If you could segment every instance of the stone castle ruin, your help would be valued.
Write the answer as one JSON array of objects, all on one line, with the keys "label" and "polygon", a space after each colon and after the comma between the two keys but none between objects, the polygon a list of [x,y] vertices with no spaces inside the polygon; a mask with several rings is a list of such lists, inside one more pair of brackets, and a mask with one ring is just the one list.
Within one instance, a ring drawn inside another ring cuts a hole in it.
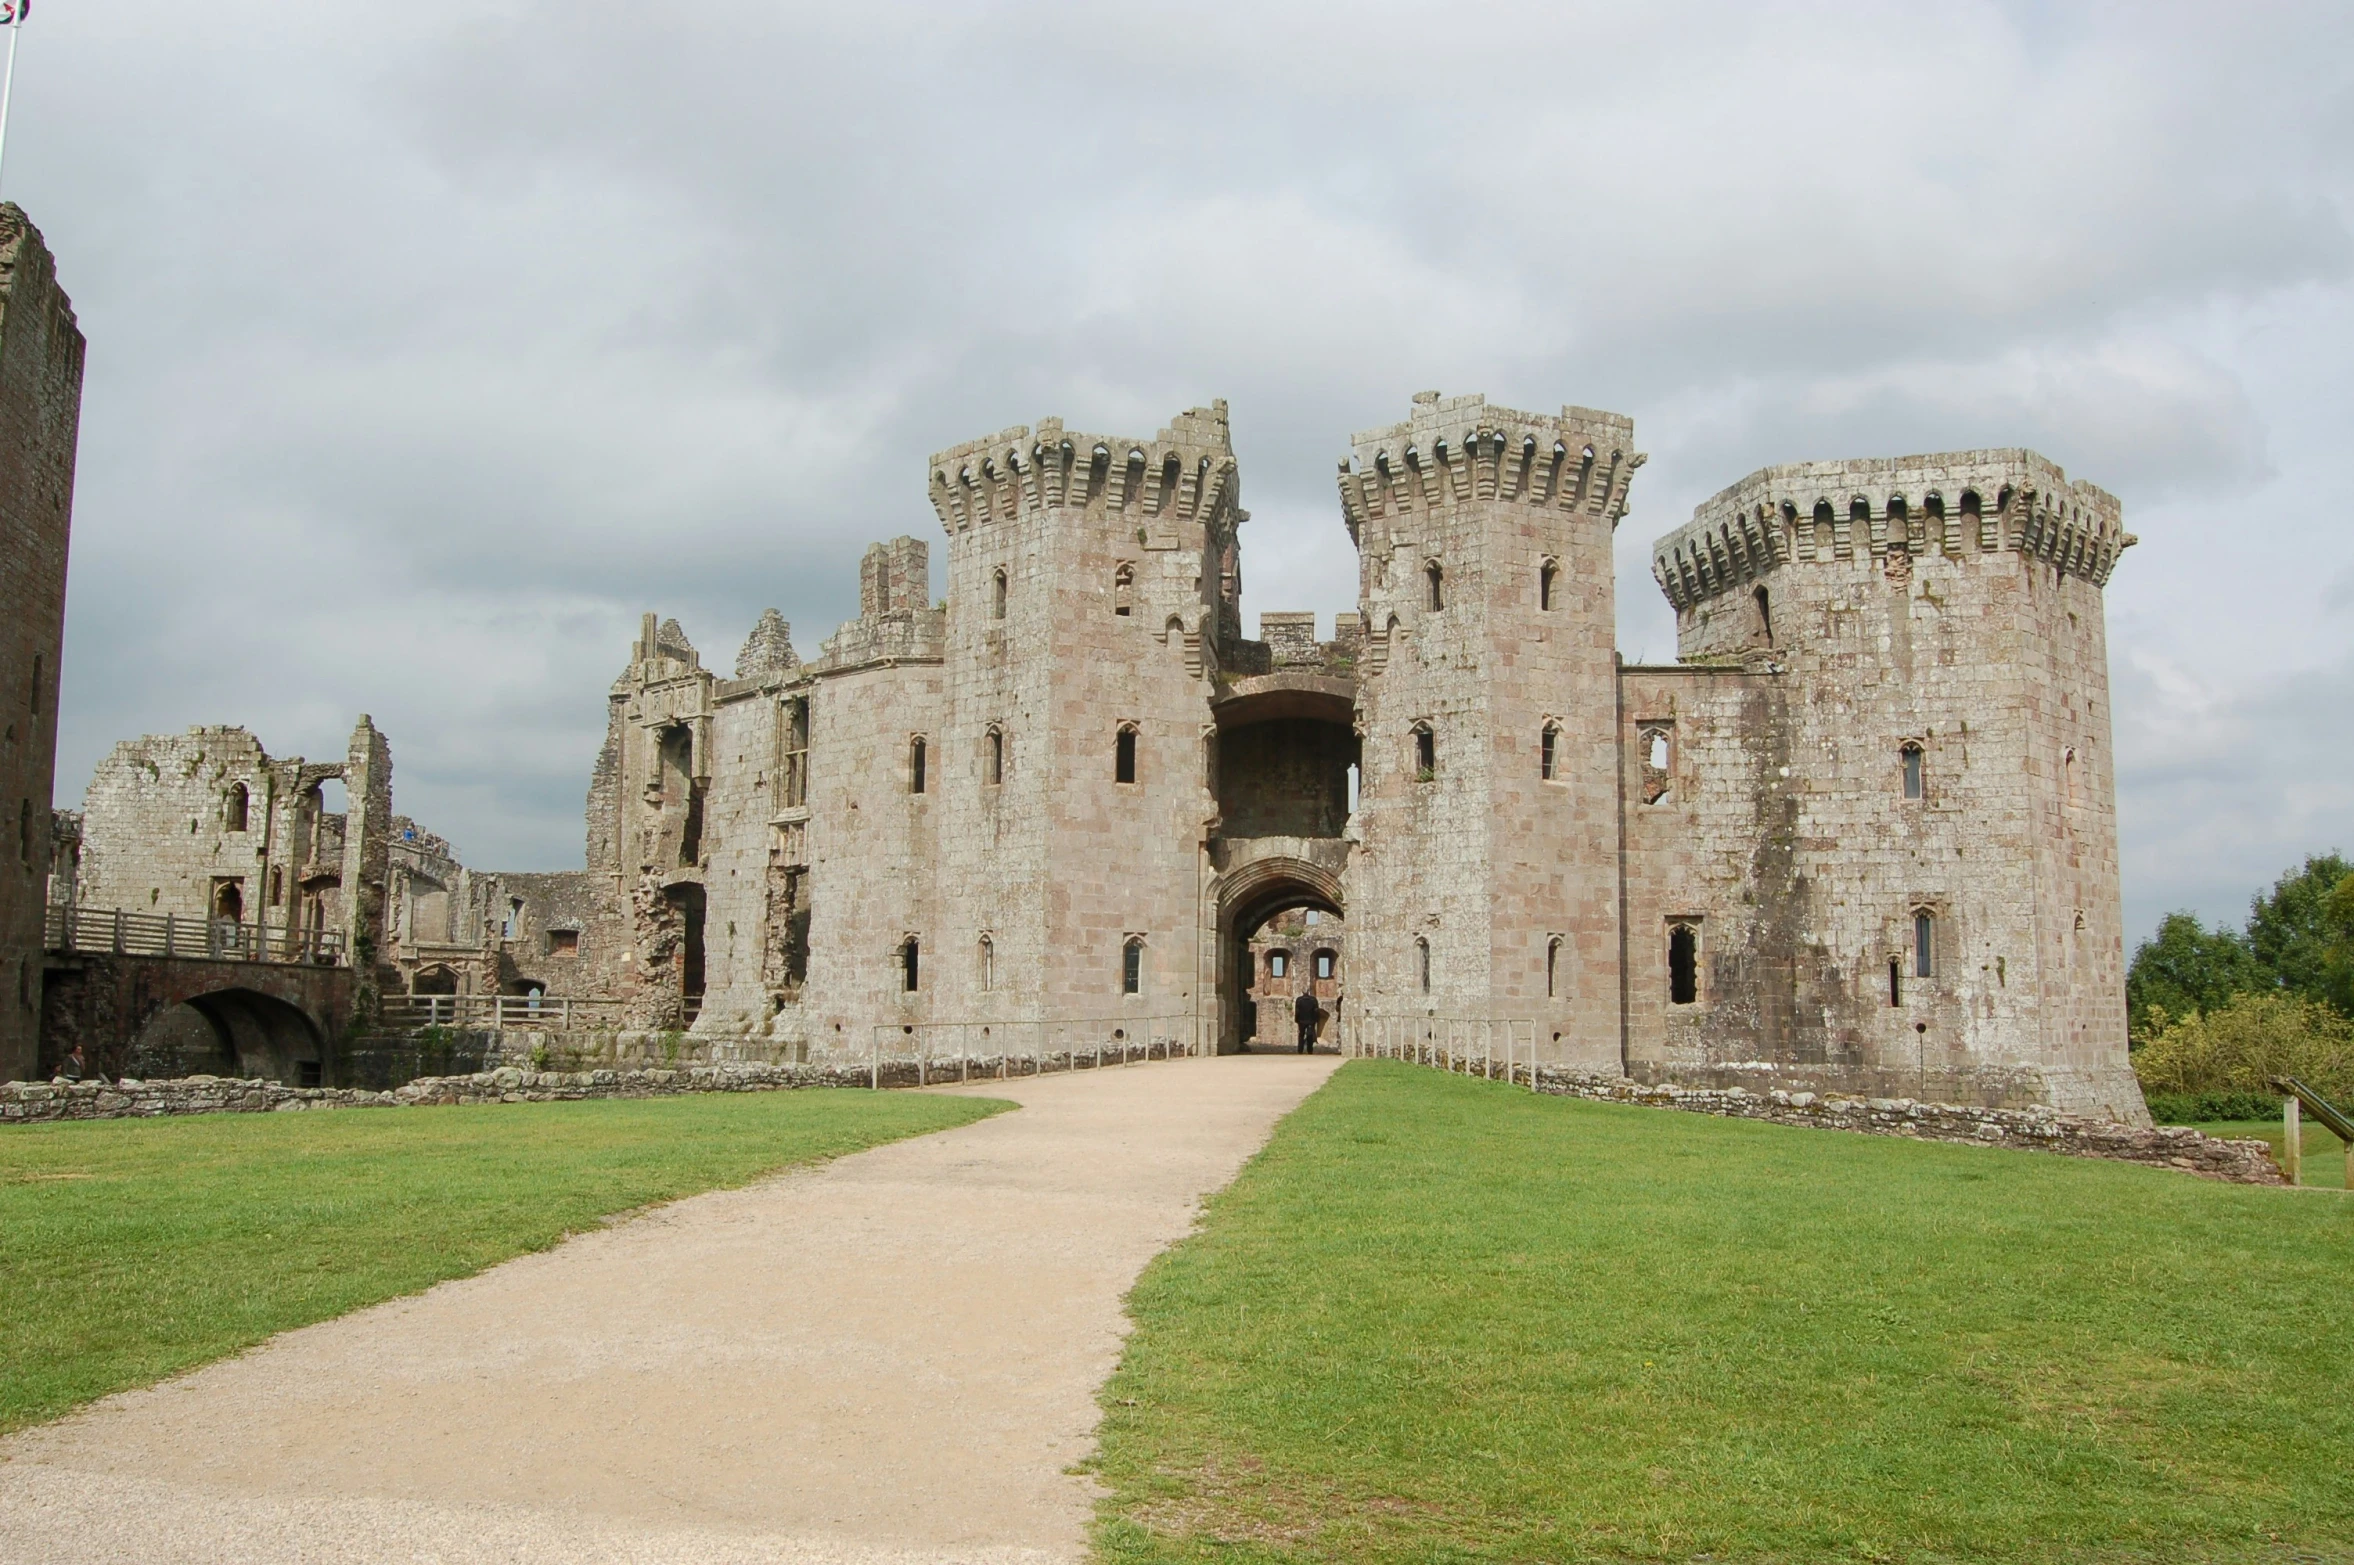
[{"label": "stone castle ruin", "polygon": [[1359,605],[1320,640],[1312,614],[1264,614],[1255,640],[1240,623],[1240,479],[1223,402],[1181,414],[1150,439],[1021,426],[936,454],[922,477],[945,544],[939,598],[924,540],[877,543],[862,561],[860,613],[805,662],[771,610],[725,672],[707,667],[678,624],[649,615],[608,698],[607,732],[588,787],[585,868],[555,875],[479,873],[391,807],[389,786],[334,818],[314,799],[323,769],[270,759],[237,729],[127,744],[101,769],[80,824],[79,898],[222,918],[226,907],[344,931],[394,1013],[437,995],[526,997],[618,1037],[672,1035],[700,1059],[864,1059],[878,1037],[1056,1025],[1180,1035],[1207,1051],[1290,1043],[1290,998],[1305,981],[1327,1000],[1327,1038],[1369,1047],[1400,1029],[1506,1024],[1538,1060],[1607,1076],[2052,1107],[2140,1119],[2127,1048],[2101,589],[2130,538],[2115,499],[2022,449],[1766,468],[1717,495],[1654,548],[1655,575],[1678,614],[1679,662],[1627,665],[1616,654],[1612,540],[1641,458],[1627,417],[1576,407],[1541,415],[1426,392],[1400,422],[1356,435],[1338,473],[1341,515],[1359,559]]}]

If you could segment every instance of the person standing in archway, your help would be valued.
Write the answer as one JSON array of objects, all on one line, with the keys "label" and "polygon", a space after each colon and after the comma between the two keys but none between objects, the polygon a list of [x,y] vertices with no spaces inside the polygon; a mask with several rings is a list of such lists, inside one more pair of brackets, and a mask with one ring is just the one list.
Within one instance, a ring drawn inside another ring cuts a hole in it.
[{"label": "person standing in archway", "polygon": [[1297,1053],[1312,1053],[1320,1018],[1320,1011],[1310,984],[1303,987],[1295,1002],[1295,1018],[1298,1040]]}]

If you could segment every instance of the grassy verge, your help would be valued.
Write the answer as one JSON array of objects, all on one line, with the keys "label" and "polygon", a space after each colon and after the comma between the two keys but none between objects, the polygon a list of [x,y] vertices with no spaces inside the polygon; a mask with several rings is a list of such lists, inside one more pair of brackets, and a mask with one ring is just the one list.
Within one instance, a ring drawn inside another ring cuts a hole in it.
[{"label": "grassy verge", "polygon": [[[2302,1123],[2303,1183],[2311,1187],[2345,1188],[2345,1144],[2325,1128],[2309,1119]],[[2285,1150],[2286,1138],[2282,1119],[2277,1115],[2267,1119],[2197,1122],[2194,1127],[2207,1135],[2224,1138],[2262,1139],[2269,1143],[2277,1162]]]},{"label": "grassy verge", "polygon": [[555,1242],[619,1211],[746,1182],[774,1170],[968,1122],[1009,1106],[984,1100],[916,1094],[805,1091],[560,1104],[242,1115],[24,1126],[0,1134],[0,1432],[56,1415],[84,1401],[168,1376],[288,1330],[457,1277]]},{"label": "grassy verge", "polygon": [[1131,1299],[1137,1330],[1105,1396],[1098,1551],[1108,1561],[1956,1560],[2344,1559],[2354,1538],[2353,1200],[2215,1184],[2164,1171],[2046,1155],[1914,1143],[1549,1098],[1394,1064],[1354,1062],[1290,1117],[1192,1238],[1153,1264]]}]

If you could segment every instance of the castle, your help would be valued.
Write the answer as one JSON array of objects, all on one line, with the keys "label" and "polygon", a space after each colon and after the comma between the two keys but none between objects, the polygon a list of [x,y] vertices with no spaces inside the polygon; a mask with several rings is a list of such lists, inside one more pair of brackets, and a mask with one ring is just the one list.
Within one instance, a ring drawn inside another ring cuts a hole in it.
[{"label": "castle", "polygon": [[[805,662],[772,610],[725,673],[707,667],[680,628],[650,615],[616,682],[588,796],[585,870],[524,876],[477,873],[377,798],[367,820],[323,826],[315,798],[289,817],[298,833],[326,830],[383,915],[375,949],[389,987],[598,998],[634,1029],[682,1029],[710,1057],[860,1057],[877,1030],[1149,1021],[1227,1053],[1246,1044],[1254,998],[1311,984],[1338,1003],[1334,1035],[1361,1042],[1402,1025],[1508,1022],[1540,1060],[1647,1080],[1846,1091],[2144,1116],[2128,1063],[2101,589],[2130,538],[2115,499],[2022,449],[1766,468],[1717,495],[1655,547],[1654,574],[1678,614],[1679,662],[1629,666],[1616,655],[1612,541],[1641,458],[1627,417],[1572,406],[1546,416],[1426,392],[1401,422],[1356,435],[1338,473],[1340,511],[1359,560],[1359,606],[1320,641],[1312,614],[1264,614],[1255,641],[1240,622],[1240,480],[1223,403],[1183,413],[1151,439],[1076,432],[1051,419],[937,453],[923,480],[945,538],[945,597],[934,600],[928,545],[902,536],[866,552],[859,614]],[[163,785],[154,745],[235,749],[215,731],[126,747],[99,775],[86,828],[96,856],[101,795]],[[1346,941],[1283,943],[1314,975],[1270,972],[1269,920],[1302,909],[1345,923]],[[233,767],[181,768],[216,793]],[[188,871],[217,905],[222,876]]]}]

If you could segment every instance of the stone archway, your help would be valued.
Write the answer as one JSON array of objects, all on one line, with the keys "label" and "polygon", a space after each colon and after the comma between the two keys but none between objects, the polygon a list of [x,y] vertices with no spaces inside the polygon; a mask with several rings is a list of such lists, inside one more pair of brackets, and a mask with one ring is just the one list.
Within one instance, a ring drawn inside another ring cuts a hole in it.
[{"label": "stone archway", "polygon": [[1270,917],[1295,908],[1313,908],[1337,917],[1345,917],[1339,869],[1300,855],[1276,853],[1252,858],[1223,872],[1216,885],[1216,966],[1214,992],[1217,997],[1216,1051],[1220,1054],[1240,1053],[1243,1039],[1243,1009],[1250,977],[1249,936]]},{"label": "stone archway", "polygon": [[156,1079],[199,1074],[272,1080],[290,1086],[322,1086],[324,1067],[321,1028],[301,1007],[280,998],[240,986],[202,992],[160,1007],[141,1026],[130,1044],[128,1074]]}]

